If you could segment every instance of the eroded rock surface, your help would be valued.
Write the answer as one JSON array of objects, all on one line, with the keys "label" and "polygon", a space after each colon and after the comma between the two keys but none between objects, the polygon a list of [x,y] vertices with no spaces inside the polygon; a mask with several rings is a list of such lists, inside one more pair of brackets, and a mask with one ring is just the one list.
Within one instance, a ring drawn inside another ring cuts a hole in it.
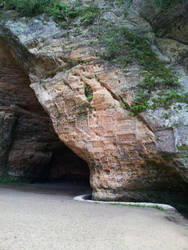
[{"label": "eroded rock surface", "polygon": [[[73,25],[69,30],[68,35],[64,29],[58,29],[51,18],[47,21],[40,17],[31,19],[17,18],[16,21],[10,20],[5,24],[19,39],[24,46],[21,51],[26,49],[28,57],[24,56],[24,68],[29,74],[31,85],[39,101],[51,119],[56,132],[63,143],[88,163],[90,170],[90,180],[93,191],[93,198],[106,200],[119,199],[125,199],[127,191],[147,190],[163,188],[178,188],[188,181],[187,148],[188,144],[187,137],[188,129],[186,105],[184,105],[181,111],[172,108],[172,112],[161,108],[154,111],[148,111],[136,117],[131,116],[129,112],[137,84],[141,78],[141,68],[137,65],[132,65],[126,68],[126,72],[118,67],[109,64],[98,56],[98,52],[104,49],[96,39],[95,34],[86,26],[77,27]],[[151,43],[153,43],[154,50],[163,62],[174,68],[174,72],[180,72],[180,80],[185,89],[187,85],[186,65],[178,63],[179,58],[183,58],[179,50],[179,45],[186,52],[187,46],[171,39],[156,38],[151,25],[143,18],[146,17],[132,12],[126,19],[125,25],[134,31],[143,30]],[[111,16],[121,24],[123,20],[121,11],[117,9],[112,13],[108,11],[102,13],[108,22]],[[39,24],[41,33],[36,35],[35,29],[30,29],[35,23]],[[168,42],[175,47],[173,51],[164,49]],[[12,49],[13,57],[20,61],[16,51]],[[169,113],[169,119],[164,118],[165,111]],[[93,29],[97,28],[98,23],[93,25]],[[28,30],[32,31],[28,39]],[[137,23],[132,22],[136,16]],[[16,47],[19,42],[14,40]],[[100,4],[101,9],[105,7]],[[52,33],[49,32],[52,27]]]},{"label": "eroded rock surface", "polygon": [[[105,73],[104,65],[98,64],[94,62],[79,65],[65,73],[59,73],[52,79],[45,79],[45,88],[37,83],[32,86],[40,102],[47,110],[53,122],[56,131],[60,139],[78,155],[89,163],[91,175],[91,185],[93,189],[93,197],[97,199],[114,199],[123,198],[125,189],[140,189],[152,186],[153,188],[160,187],[163,183],[168,182],[170,186],[177,184],[175,171],[169,167],[164,168],[165,162],[158,154],[158,150],[155,144],[155,136],[144,123],[133,117],[129,116],[127,111],[122,107],[119,100],[110,92],[110,83],[116,85],[116,76],[117,71],[112,70]],[[90,103],[84,93],[84,86],[87,84],[93,89],[93,99]]]}]

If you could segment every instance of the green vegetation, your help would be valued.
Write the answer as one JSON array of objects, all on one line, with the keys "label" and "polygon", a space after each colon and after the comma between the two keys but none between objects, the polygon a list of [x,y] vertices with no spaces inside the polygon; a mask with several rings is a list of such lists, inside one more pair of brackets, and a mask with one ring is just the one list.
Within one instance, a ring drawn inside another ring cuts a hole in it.
[{"label": "green vegetation", "polygon": [[109,2],[113,3],[117,3],[120,7],[126,0],[109,0]]},{"label": "green vegetation", "polygon": [[168,213],[168,212],[167,210],[163,208],[158,205],[151,205],[147,204],[149,205],[139,204],[140,203],[136,204],[135,203],[131,204],[132,203],[125,204],[118,202],[116,203],[109,203],[112,205],[121,206],[136,207],[150,208],[154,208],[162,211],[166,213]]},{"label": "green vegetation", "polygon": [[46,82],[42,82],[42,86],[45,87],[46,87]]},{"label": "green vegetation", "polygon": [[122,108],[126,109],[126,106],[124,102],[122,101],[120,101],[120,106],[121,104]]},{"label": "green vegetation", "polygon": [[91,87],[92,86],[90,86],[86,84],[84,85],[85,95],[90,103],[91,100],[92,102],[93,96],[93,91]]},{"label": "green vegetation", "polygon": [[84,24],[88,25],[94,23],[95,19],[99,16],[100,12],[97,6],[95,5],[91,5],[87,7],[82,7],[81,11],[80,9],[81,19],[81,23]]},{"label": "green vegetation", "polygon": [[10,178],[6,177],[8,178],[0,178],[0,184],[25,184],[26,182],[18,180],[14,180]]},{"label": "green vegetation", "polygon": [[[137,84],[138,90],[134,101],[130,108],[131,112],[138,113],[143,111],[150,107],[151,108],[164,107],[169,105],[176,101],[184,103],[188,103],[188,94],[178,94],[177,90],[180,86],[178,81],[178,77],[168,69],[165,65],[161,63],[152,50],[150,45],[146,39],[140,36],[133,33],[126,28],[113,25],[108,25],[105,30],[101,35],[101,39],[107,50],[108,54],[103,56],[104,59],[110,60],[117,65],[123,68],[130,64],[138,64],[142,67],[143,71],[142,76],[142,81]],[[149,100],[152,94],[152,92],[157,90],[162,90],[162,94],[158,97],[152,99],[154,105],[149,105]]]},{"label": "green vegetation", "polygon": [[38,15],[43,13],[46,12],[47,7],[51,5],[52,5],[53,1],[51,0],[36,0],[32,1],[24,0],[7,0],[5,1],[1,0],[1,2],[4,2],[4,9],[7,10],[16,10],[19,14],[21,16],[29,16],[29,17]]},{"label": "green vegetation", "polygon": [[177,146],[177,149],[181,151],[188,151],[188,146],[186,144],[182,144],[182,145]]},{"label": "green vegetation", "polygon": [[75,17],[80,17],[80,23],[85,25],[92,24],[100,13],[99,10],[96,5],[92,4],[88,6],[83,6],[81,2],[79,0],[77,1],[73,4],[69,4],[64,2],[60,2],[52,0],[35,0],[31,1],[25,0],[5,0],[7,1],[0,0],[0,3],[4,1],[4,9],[7,10],[16,10],[20,16],[32,17],[38,15],[39,15],[44,13],[50,16],[53,16],[56,21],[65,21],[68,25]]},{"label": "green vegetation", "polygon": [[[151,106],[152,109],[154,109],[158,107],[162,107],[168,109],[172,103],[173,104],[175,102],[184,103],[188,103],[188,93],[183,94],[175,92],[175,90],[173,89],[169,91],[171,92],[166,93],[160,92],[162,93],[158,93],[158,97],[152,99],[153,104]],[[182,107],[181,105],[177,105],[179,106],[177,107],[179,110],[183,108]]]}]

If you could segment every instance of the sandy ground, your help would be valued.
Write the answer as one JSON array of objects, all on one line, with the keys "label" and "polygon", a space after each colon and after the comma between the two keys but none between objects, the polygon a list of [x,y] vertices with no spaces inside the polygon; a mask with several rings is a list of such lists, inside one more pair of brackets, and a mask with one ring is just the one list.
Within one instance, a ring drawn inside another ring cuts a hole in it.
[{"label": "sandy ground", "polygon": [[65,183],[63,184],[40,184],[16,186],[0,185],[0,250],[188,250],[188,225],[186,220],[178,214],[167,214],[157,209],[149,208],[127,207],[102,204],[97,204],[74,201],[72,198],[76,195],[82,194],[88,192],[87,186]]}]

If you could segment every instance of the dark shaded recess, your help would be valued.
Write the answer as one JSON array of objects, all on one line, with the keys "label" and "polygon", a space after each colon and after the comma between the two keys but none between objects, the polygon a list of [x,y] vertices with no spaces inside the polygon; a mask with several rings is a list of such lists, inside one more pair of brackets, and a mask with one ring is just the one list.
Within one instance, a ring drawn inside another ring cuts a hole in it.
[{"label": "dark shaded recess", "polygon": [[143,193],[143,196],[133,201],[146,202],[151,202],[156,203],[167,204],[172,206],[176,208],[181,214],[187,218],[188,218],[188,184],[185,183],[184,186],[184,190],[163,190],[165,189],[157,190],[153,190]]},{"label": "dark shaded recess", "polygon": [[49,172],[49,177],[51,181],[71,180],[88,182],[89,180],[89,168],[86,162],[81,159],[62,143],[60,141],[56,147],[55,146],[51,160]]}]

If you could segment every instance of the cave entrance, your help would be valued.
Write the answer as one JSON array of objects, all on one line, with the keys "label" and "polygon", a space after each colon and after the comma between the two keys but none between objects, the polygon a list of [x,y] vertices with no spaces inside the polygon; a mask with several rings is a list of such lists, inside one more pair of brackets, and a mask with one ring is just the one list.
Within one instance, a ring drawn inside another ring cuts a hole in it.
[{"label": "cave entrance", "polygon": [[85,161],[80,158],[73,152],[61,142],[59,142],[55,148],[54,148],[51,159],[48,172],[48,180],[51,182],[61,182],[66,181],[70,182],[72,181],[75,183],[84,183],[89,185],[89,176],[90,174],[88,165]]}]

